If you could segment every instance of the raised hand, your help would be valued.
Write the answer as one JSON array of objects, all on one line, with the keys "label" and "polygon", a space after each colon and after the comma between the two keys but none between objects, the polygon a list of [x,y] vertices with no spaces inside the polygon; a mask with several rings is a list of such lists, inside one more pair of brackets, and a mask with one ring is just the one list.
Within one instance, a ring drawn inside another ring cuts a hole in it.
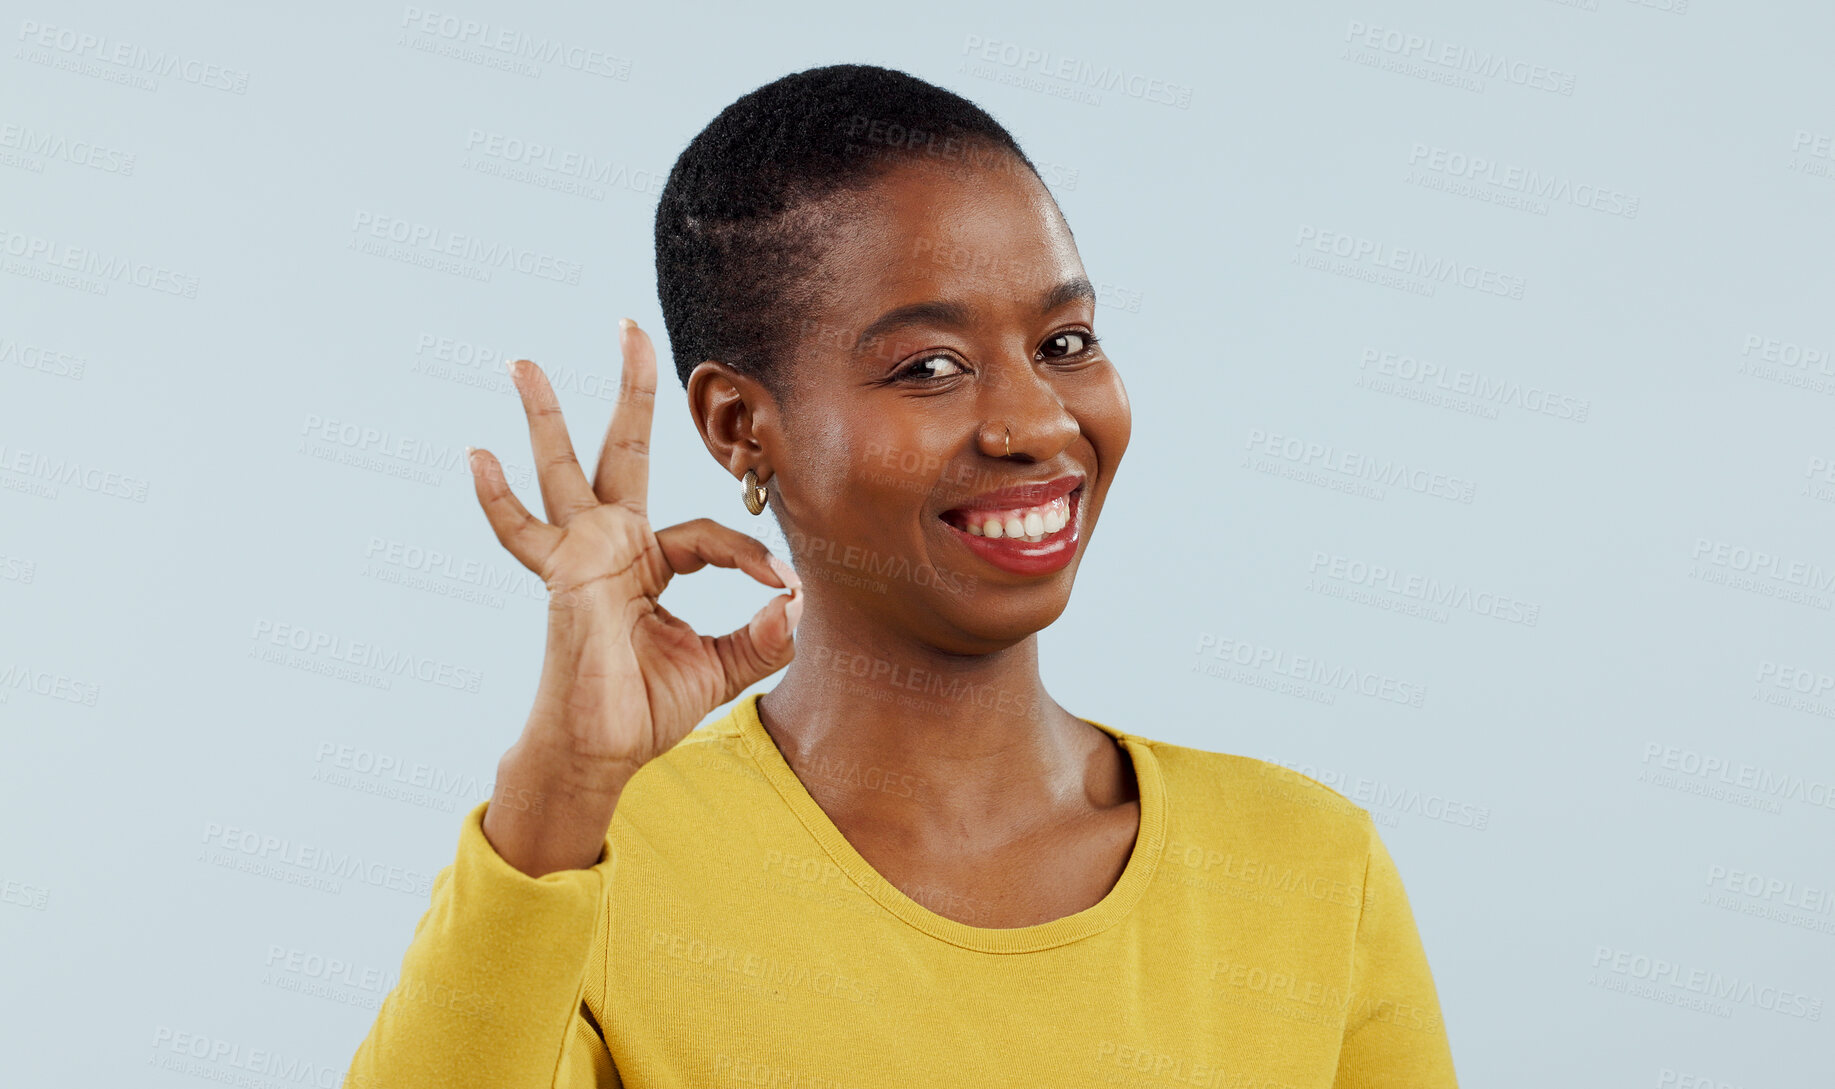
[{"label": "raised hand", "polygon": [[[703,517],[653,532],[646,509],[656,372],[655,352],[647,334],[627,319],[621,323],[622,376],[619,394],[591,485],[575,455],[554,392],[541,368],[526,360],[510,365],[527,417],[546,521],[535,518],[508,488],[499,462],[484,449],[470,453],[477,496],[498,539],[514,557],[543,580],[550,592],[547,652],[533,709],[521,737],[500,762],[496,794],[485,816],[485,832],[504,859],[531,875],[594,865],[622,786],[642,765],[666,752],[711,711],[790,662],[802,600],[796,572],[755,539]],[[791,590],[770,600],[741,629],[716,637],[700,635],[656,600],[674,575],[690,573],[710,564],[744,571],[767,585]]]}]

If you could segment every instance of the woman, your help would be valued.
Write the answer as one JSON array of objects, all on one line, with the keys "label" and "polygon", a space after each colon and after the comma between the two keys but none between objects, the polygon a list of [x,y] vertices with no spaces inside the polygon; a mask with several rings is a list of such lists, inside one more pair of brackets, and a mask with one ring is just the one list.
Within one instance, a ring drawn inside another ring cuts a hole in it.
[{"label": "woman", "polygon": [[[656,216],[657,269],[664,318],[696,427],[754,515],[769,505],[790,543],[794,570],[754,538],[703,518],[653,532],[645,512],[656,358],[647,333],[622,322],[623,385],[591,484],[575,459],[551,387],[532,362],[513,364],[536,456],[546,521],[523,509],[488,452],[472,455],[478,497],[500,542],[551,589],[546,658],[528,724],[500,762],[495,794],[464,819],[455,862],[440,873],[395,985],[352,1065],[349,1086],[1172,1086],[1454,1086],[1434,985],[1399,877],[1367,814],[1322,785],[1260,761],[1169,744],[1075,716],[1050,699],[1039,677],[1036,633],[1060,616],[1131,433],[1124,385],[1093,334],[1094,295],[1057,204],[1006,130],[967,100],[895,70],[845,64],[793,74],[738,99],[697,136],[674,166]],[[745,627],[717,639],[697,634],[656,600],[671,578],[713,563],[782,589]],[[786,665],[779,684],[703,724],[709,713]]]}]

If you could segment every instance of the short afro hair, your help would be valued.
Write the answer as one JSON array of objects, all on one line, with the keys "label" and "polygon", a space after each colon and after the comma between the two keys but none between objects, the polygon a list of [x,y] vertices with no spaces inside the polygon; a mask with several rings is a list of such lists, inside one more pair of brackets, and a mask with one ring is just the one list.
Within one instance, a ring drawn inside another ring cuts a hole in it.
[{"label": "short afro hair", "polygon": [[896,165],[930,158],[1022,166],[1036,177],[1039,172],[1001,123],[966,98],[901,71],[871,65],[845,64],[812,68],[779,78],[742,96],[721,111],[686,147],[671,169],[656,211],[655,240],[659,299],[678,377],[685,387],[696,365],[716,358],[782,396],[787,385],[781,364],[799,342],[795,332],[824,284],[816,274],[837,209],[826,198],[864,190]]}]

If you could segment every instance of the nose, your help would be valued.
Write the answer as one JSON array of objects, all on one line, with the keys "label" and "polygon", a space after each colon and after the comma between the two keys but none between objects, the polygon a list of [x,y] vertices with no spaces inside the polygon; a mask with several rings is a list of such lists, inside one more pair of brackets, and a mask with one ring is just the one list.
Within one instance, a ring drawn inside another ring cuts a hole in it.
[{"label": "nose", "polygon": [[978,436],[981,451],[993,457],[1021,457],[1034,462],[1048,461],[1063,451],[1078,436],[1081,427],[1044,367],[1026,355],[1017,353],[1003,358],[984,370],[978,406],[983,422]]}]

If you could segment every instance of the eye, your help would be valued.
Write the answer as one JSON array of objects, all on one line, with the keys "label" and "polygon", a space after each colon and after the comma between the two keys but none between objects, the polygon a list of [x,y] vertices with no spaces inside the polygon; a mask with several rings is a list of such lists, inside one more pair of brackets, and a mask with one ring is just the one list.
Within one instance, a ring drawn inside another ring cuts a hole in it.
[{"label": "eye", "polygon": [[[963,372],[962,364],[945,353],[917,358],[898,371],[896,377],[903,379],[916,379],[920,381],[953,377],[955,373]],[[948,368],[955,368],[955,372],[948,371],[936,372],[928,369],[939,365]]]},{"label": "eye", "polygon": [[1080,330],[1069,330],[1049,338],[1040,349],[1041,358],[1069,358],[1089,353],[1099,342],[1098,338],[1092,333]]}]

